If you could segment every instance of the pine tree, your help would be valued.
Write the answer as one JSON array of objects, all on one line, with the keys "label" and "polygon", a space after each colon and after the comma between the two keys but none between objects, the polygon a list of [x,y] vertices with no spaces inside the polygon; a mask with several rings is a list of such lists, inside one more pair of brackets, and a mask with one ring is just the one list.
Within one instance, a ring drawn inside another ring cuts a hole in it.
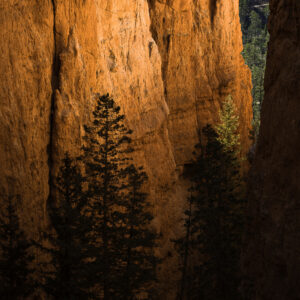
[{"label": "pine tree", "polygon": [[177,299],[188,299],[231,300],[240,299],[238,290],[239,282],[239,262],[244,213],[244,201],[241,187],[242,185],[240,173],[240,145],[238,132],[238,118],[235,112],[235,108],[231,97],[227,97],[220,113],[220,123],[215,129],[208,124],[203,130],[204,140],[199,143],[196,158],[190,169],[189,177],[192,183],[191,191],[192,195],[188,200],[189,208],[186,213],[185,223],[186,229],[186,237],[176,242],[179,246],[179,253],[183,259],[182,270],[181,290]]},{"label": "pine tree", "polygon": [[2,209],[2,214],[0,218],[0,253],[1,257],[0,262],[0,291],[1,299],[5,300],[18,299],[22,299],[33,293],[35,286],[32,276],[34,272],[30,265],[33,263],[34,257],[31,253],[32,242],[27,239],[25,233],[20,227],[19,220],[14,203],[17,197],[9,197],[4,205]]},{"label": "pine tree", "polygon": [[85,163],[91,208],[94,212],[96,241],[95,245],[98,249],[97,260],[97,270],[95,274],[99,280],[99,288],[102,299],[134,299],[136,294],[147,294],[151,300],[153,282],[155,281],[155,270],[156,260],[153,254],[156,235],[148,229],[152,217],[148,209],[147,195],[140,190],[147,177],[144,171],[140,168],[136,169],[130,162],[130,154],[132,150],[130,146],[131,141],[130,136],[131,132],[124,124],[124,115],[120,114],[120,109],[109,95],[100,96],[96,94],[96,107],[93,113],[94,118],[91,126],[85,126],[86,133],[85,138],[86,144],[83,148],[84,153],[80,159]]},{"label": "pine tree", "polygon": [[148,194],[141,190],[148,178],[142,167],[137,168],[131,164],[125,169],[126,183],[126,190],[121,207],[120,215],[117,219],[122,221],[120,225],[123,231],[119,239],[119,247],[121,254],[118,265],[121,276],[119,282],[119,294],[118,299],[122,299],[126,300],[135,299],[135,295],[142,295],[148,299],[154,299],[155,293],[153,286],[156,280],[155,268],[158,261],[153,252],[156,242],[157,237],[154,231],[149,229],[149,225],[153,218],[150,212],[150,205],[147,199]]},{"label": "pine tree", "polygon": [[240,149],[240,135],[238,134],[239,118],[236,112],[232,97],[231,95],[228,95],[223,104],[222,108],[219,113],[220,123],[216,127],[216,131],[218,135],[217,139],[224,148],[225,151],[231,151],[234,153],[238,153]]},{"label": "pine tree", "polygon": [[128,160],[127,154],[130,150],[129,145],[132,140],[128,137],[131,133],[124,124],[124,115],[120,115],[120,107],[116,106],[114,101],[108,94],[103,96],[96,95],[96,107],[93,113],[93,121],[91,126],[85,126],[85,138],[86,144],[83,148],[84,153],[81,158],[84,162],[86,169],[89,194],[91,204],[91,208],[94,212],[95,226],[94,226],[97,238],[96,243],[96,247],[98,247],[97,264],[98,266],[96,275],[99,280],[99,288],[101,292],[101,298],[105,299],[116,299],[119,285],[119,270],[118,266],[121,255],[119,244],[119,239],[122,234],[122,228],[120,225],[123,221],[118,213],[122,205],[121,193],[124,189],[124,183],[121,178]]},{"label": "pine tree", "polygon": [[242,190],[242,182],[240,172],[240,146],[239,135],[237,131],[239,126],[238,118],[234,104],[231,96],[228,96],[224,102],[220,114],[220,122],[214,129],[209,126],[205,127],[203,131],[207,141],[204,151],[201,155],[198,165],[202,167],[194,179],[194,183],[197,195],[196,200],[197,209],[195,215],[199,222],[199,230],[198,239],[200,252],[203,258],[203,263],[200,269],[200,290],[201,294],[204,299],[241,299],[238,292],[239,280],[239,263],[242,231],[244,218],[244,202]]},{"label": "pine tree", "polygon": [[188,208],[184,211],[185,216],[184,221],[185,235],[178,239],[173,241],[175,244],[175,248],[179,254],[180,262],[179,270],[181,274],[180,275],[179,289],[177,295],[177,300],[189,299],[193,299],[193,295],[197,295],[198,291],[195,291],[195,283],[196,279],[195,274],[195,266],[193,261],[192,263],[192,258],[195,246],[195,242],[193,238],[193,234],[198,231],[197,230],[195,225],[197,225],[197,220],[194,219],[194,210],[193,212],[194,200],[192,193],[188,199]]},{"label": "pine tree", "polygon": [[202,263],[199,268],[199,292],[198,296],[204,299],[239,299],[238,292],[238,271],[239,251],[241,236],[241,228],[243,219],[242,210],[242,200],[240,194],[239,179],[240,181],[238,160],[232,150],[227,150],[220,142],[220,138],[216,132],[211,126],[206,126],[203,131],[207,141],[204,152],[198,159],[198,164],[201,168],[193,179],[195,190],[195,198],[196,206],[194,219],[198,220],[199,228],[197,239],[200,255],[202,258]]},{"label": "pine tree", "polygon": [[43,279],[42,286],[46,293],[54,297],[54,299],[88,299],[92,296],[95,300],[91,290],[95,285],[96,278],[93,276],[94,270],[96,250],[92,245],[93,233],[93,215],[88,209],[86,196],[82,189],[84,179],[79,168],[70,157],[67,153],[56,179],[57,201],[50,208],[50,219],[54,229],[54,233],[45,233],[46,239],[50,242],[50,246],[37,245],[50,256],[50,260],[45,265],[42,270]]}]

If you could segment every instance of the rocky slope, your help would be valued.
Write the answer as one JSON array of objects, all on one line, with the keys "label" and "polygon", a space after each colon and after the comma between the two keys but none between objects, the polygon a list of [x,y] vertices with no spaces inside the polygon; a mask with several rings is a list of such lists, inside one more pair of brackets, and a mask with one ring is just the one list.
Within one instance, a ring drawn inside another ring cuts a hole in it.
[{"label": "rocky slope", "polygon": [[88,122],[93,106],[93,96],[94,92],[111,93],[126,115],[128,124],[134,130],[135,158],[136,162],[144,165],[150,179],[149,190],[154,207],[155,218],[154,225],[161,234],[159,254],[165,261],[160,272],[162,297],[167,294],[171,300],[174,294],[174,259],[170,239],[179,234],[178,225],[181,216],[184,197],[186,192],[180,176],[180,167],[191,160],[191,153],[198,136],[199,129],[207,122],[216,122],[221,101],[230,93],[234,96],[241,118],[241,132],[245,150],[248,145],[248,132],[251,116],[251,90],[250,75],[240,54],[242,45],[237,2],[232,0],[212,1],[205,0],[191,1],[98,0],[66,1],[53,0],[25,1],[7,0],[0,3],[0,47],[1,51],[0,112],[0,195],[3,200],[9,195],[20,195],[19,209],[22,222],[33,237],[38,238],[41,231],[47,224],[47,203],[51,190],[50,186],[65,150],[75,155],[80,149],[83,134],[82,125]]},{"label": "rocky slope", "polygon": [[265,97],[262,109],[261,128],[256,155],[252,172],[249,190],[250,204],[250,221],[246,242],[247,246],[244,254],[243,265],[245,272],[245,291],[247,295],[249,283],[253,285],[254,290],[249,299],[291,300],[300,298],[299,282],[300,276],[300,220],[299,216],[300,182],[300,162],[299,158],[300,140],[300,103],[299,99],[300,91],[299,79],[300,69],[300,2],[296,0],[270,0],[271,15],[269,22],[270,39],[265,80]]}]

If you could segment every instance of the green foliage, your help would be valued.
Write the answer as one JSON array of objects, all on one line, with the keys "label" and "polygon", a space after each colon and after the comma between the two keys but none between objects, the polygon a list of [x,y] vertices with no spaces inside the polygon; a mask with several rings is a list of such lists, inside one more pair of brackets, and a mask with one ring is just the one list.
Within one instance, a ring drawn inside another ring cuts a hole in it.
[{"label": "green foliage", "polygon": [[93,214],[87,210],[87,199],[82,190],[84,179],[79,168],[70,157],[66,154],[56,180],[55,187],[57,191],[57,203],[51,205],[49,215],[55,232],[51,233],[45,233],[45,237],[49,246],[41,245],[36,245],[40,248],[50,257],[50,260],[42,265],[42,276],[43,280],[41,284],[46,293],[54,297],[54,299],[89,299],[93,296],[90,289],[95,286],[96,278],[92,275],[95,271],[95,262],[96,249],[91,243],[93,236]]},{"label": "green foliage", "polygon": [[256,147],[258,135],[259,133],[260,123],[260,119],[255,119],[257,120],[253,120],[252,125],[252,129],[250,131],[250,138],[253,142],[254,147]]},{"label": "green foliage", "polygon": [[238,268],[241,240],[243,217],[243,199],[241,196],[241,185],[240,166],[238,158],[235,152],[221,143],[219,136],[212,127],[208,126],[203,129],[207,142],[203,152],[198,159],[198,171],[193,179],[194,189],[196,196],[195,204],[196,205],[194,218],[198,228],[197,241],[200,254],[202,258],[202,263],[199,267],[199,294],[205,299],[239,299],[238,287],[239,283]]},{"label": "green foliage", "polygon": [[240,21],[241,21],[243,36],[246,32],[247,28],[249,24],[250,7],[248,3],[249,0],[240,0],[239,4],[240,6]]},{"label": "green foliage", "polygon": [[255,121],[260,119],[260,110],[264,95],[264,75],[266,62],[267,46],[269,35],[267,31],[267,26],[266,26],[269,13],[268,1],[246,0],[240,0],[240,16],[242,28],[244,49],[243,54],[244,58],[252,73],[252,78],[253,88],[252,92],[253,100],[253,115]]},{"label": "green foliage", "polygon": [[240,144],[237,132],[238,120],[231,97],[228,97],[224,103],[220,116],[221,123],[215,129],[208,124],[203,130],[205,145],[198,145],[198,154],[192,166],[192,171],[189,176],[192,182],[191,192],[192,194],[188,201],[189,207],[185,214],[185,220],[186,236],[176,241],[182,261],[181,269],[182,273],[181,287],[178,299],[231,300],[240,299],[238,288],[240,283],[239,264],[244,218],[244,208],[243,185],[240,172],[240,163],[239,152]]},{"label": "green foliage", "polygon": [[220,122],[215,129],[218,135],[217,139],[226,151],[231,151],[238,154],[240,151],[240,135],[238,134],[239,118],[236,111],[231,94],[225,100],[223,104],[222,108],[219,113],[220,118]]},{"label": "green foliage", "polygon": [[2,207],[0,221],[0,253],[1,257],[0,262],[0,282],[1,280],[0,291],[1,299],[5,300],[18,299],[22,299],[33,293],[35,286],[32,277],[34,271],[30,266],[34,260],[34,256],[30,254],[32,243],[26,237],[24,231],[20,228],[19,219],[16,210],[14,201],[17,198],[9,197]]},{"label": "green foliage", "polygon": [[154,274],[155,260],[151,253],[154,243],[155,236],[146,228],[151,219],[151,215],[145,211],[147,209],[146,194],[139,191],[146,178],[144,172],[129,165],[130,142],[130,132],[124,124],[124,115],[120,115],[120,107],[116,106],[114,100],[107,95],[102,96],[96,95],[97,102],[92,125],[85,127],[86,134],[85,139],[86,145],[83,149],[84,153],[81,158],[86,167],[89,201],[91,209],[94,213],[94,228],[96,236],[95,245],[98,249],[97,258],[97,270],[95,274],[99,280],[99,288],[103,299],[133,299],[133,294],[145,291],[145,285],[151,283],[155,278]]}]

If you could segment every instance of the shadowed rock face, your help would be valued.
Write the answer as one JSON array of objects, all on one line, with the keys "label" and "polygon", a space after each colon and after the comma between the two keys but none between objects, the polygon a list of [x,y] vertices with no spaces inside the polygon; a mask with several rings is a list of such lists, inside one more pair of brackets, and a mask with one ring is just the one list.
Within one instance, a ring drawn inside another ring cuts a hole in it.
[{"label": "shadowed rock face", "polygon": [[237,1],[218,0],[214,9],[214,27],[211,22],[210,0],[186,1],[103,0],[61,1],[34,0],[30,1],[5,0],[0,6],[0,62],[1,68],[0,97],[0,196],[3,200],[8,195],[21,195],[19,206],[21,221],[32,237],[39,238],[41,230],[47,225],[47,203],[51,190],[50,186],[65,150],[76,156],[81,148],[83,131],[82,126],[90,120],[94,93],[111,93],[126,115],[128,126],[134,130],[135,161],[145,166],[150,181],[148,188],[154,207],[154,225],[161,234],[160,247],[157,253],[165,259],[160,271],[162,297],[174,298],[176,281],[172,240],[181,234],[180,225],[186,191],[180,177],[180,166],[191,160],[193,146],[197,142],[199,129],[208,122],[215,123],[221,102],[228,94],[232,94],[237,104],[241,121],[241,132],[245,150],[248,146],[248,130],[251,118],[251,91],[250,74],[240,54],[242,47]]},{"label": "shadowed rock face", "polygon": [[210,0],[210,14],[211,22],[213,25],[215,15],[216,15],[217,4],[217,0]]},{"label": "shadowed rock face", "polygon": [[299,157],[300,141],[300,86],[299,82],[300,74],[300,2],[296,0],[270,0],[271,13],[269,21],[270,40],[268,52],[265,82],[265,97],[262,109],[261,128],[256,156],[252,171],[249,192],[251,222],[249,226],[246,240],[247,246],[244,253],[243,266],[247,277],[254,285],[254,294],[248,299],[257,299],[288,300],[300,298],[300,251],[300,161]]}]

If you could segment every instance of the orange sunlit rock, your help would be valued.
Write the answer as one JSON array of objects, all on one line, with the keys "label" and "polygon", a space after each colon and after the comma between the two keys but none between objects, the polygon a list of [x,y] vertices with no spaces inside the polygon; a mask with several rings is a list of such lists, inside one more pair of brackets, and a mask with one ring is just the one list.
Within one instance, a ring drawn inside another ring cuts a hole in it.
[{"label": "orange sunlit rock", "polygon": [[183,165],[191,160],[193,148],[199,137],[199,131],[207,122],[216,123],[221,103],[229,93],[235,100],[240,117],[242,142],[245,153],[249,145],[248,134],[252,115],[251,104],[251,84],[250,73],[241,55],[242,41],[238,11],[238,0],[218,1],[214,7],[209,0],[190,0],[156,1],[132,0],[24,1],[6,0],[1,4],[0,19],[1,78],[0,83],[0,167],[0,195],[19,194],[23,197],[20,206],[21,219],[32,236],[37,237],[47,223],[47,201],[49,193],[49,174],[55,175],[65,151],[78,155],[82,142],[83,126],[91,117],[94,93],[110,93],[126,115],[127,124],[134,130],[135,161],[144,166],[149,176],[149,191],[154,207],[155,218],[153,224],[161,234],[160,247],[157,253],[165,259],[161,271],[161,296],[173,299],[175,291],[175,269],[172,240],[181,234],[180,224],[186,193],[186,185],[180,177]]}]

